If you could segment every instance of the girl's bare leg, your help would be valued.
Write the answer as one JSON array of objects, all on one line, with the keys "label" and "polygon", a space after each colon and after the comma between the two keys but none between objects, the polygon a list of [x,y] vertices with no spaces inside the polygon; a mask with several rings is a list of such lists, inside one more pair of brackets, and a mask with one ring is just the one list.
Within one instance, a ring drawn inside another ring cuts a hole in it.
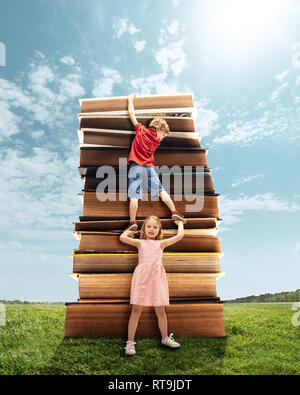
[{"label": "girl's bare leg", "polygon": [[176,209],[174,204],[169,194],[164,190],[159,194],[159,195],[171,211],[175,211]]},{"label": "girl's bare leg", "polygon": [[142,306],[134,305],[133,305],[130,317],[128,324],[128,341],[134,341],[135,334],[137,326],[142,310]]},{"label": "girl's bare leg", "polygon": [[168,337],[167,320],[166,313],[165,315],[165,310],[164,306],[155,306],[155,311],[158,318],[158,323],[162,338],[162,339],[166,339],[164,338]]},{"label": "girl's bare leg", "polygon": [[138,199],[136,198],[130,198],[129,212],[130,216],[130,221],[134,221],[136,218],[136,216],[138,208]]}]

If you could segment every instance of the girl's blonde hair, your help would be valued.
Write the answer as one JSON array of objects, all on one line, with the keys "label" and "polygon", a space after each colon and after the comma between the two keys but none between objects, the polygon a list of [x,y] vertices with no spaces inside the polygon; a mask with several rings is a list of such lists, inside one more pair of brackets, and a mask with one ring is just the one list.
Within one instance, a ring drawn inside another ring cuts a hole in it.
[{"label": "girl's blonde hair", "polygon": [[144,220],[141,230],[140,235],[140,239],[146,239],[146,234],[145,230],[146,222],[149,220],[153,220],[157,222],[159,226],[159,232],[155,239],[157,240],[161,240],[163,239],[162,226],[161,222],[159,218],[159,217],[152,215],[148,217]]},{"label": "girl's blonde hair", "polygon": [[170,131],[169,127],[167,123],[164,119],[160,118],[154,118],[149,124],[149,128],[151,128],[157,131],[159,130],[166,133],[167,135],[171,132]]}]

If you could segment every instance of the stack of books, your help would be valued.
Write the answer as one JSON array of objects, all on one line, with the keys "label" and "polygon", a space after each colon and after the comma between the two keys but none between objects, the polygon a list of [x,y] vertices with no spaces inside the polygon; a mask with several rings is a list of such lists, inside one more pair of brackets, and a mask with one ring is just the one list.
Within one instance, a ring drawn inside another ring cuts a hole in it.
[{"label": "stack of books", "polygon": [[[79,281],[79,298],[77,303],[66,303],[65,337],[93,336],[126,337],[131,307],[129,303],[132,274],[138,262],[137,248],[120,242],[119,237],[129,224],[129,200],[127,196],[127,159],[135,133],[127,111],[127,97],[108,98],[80,100],[81,110],[79,117],[80,164],[79,171],[84,185],[80,195],[83,205],[83,214],[75,224],[74,235],[79,240],[79,246],[73,253],[73,271],[70,275]],[[224,337],[223,303],[217,295],[216,280],[224,274],[220,269],[221,246],[217,234],[219,221],[218,196],[215,192],[210,170],[207,166],[207,149],[201,148],[199,135],[202,131],[195,132],[193,94],[164,95],[137,96],[134,102],[136,120],[146,126],[154,117],[165,118],[170,128],[170,133],[162,142],[155,154],[155,166],[164,187],[170,194],[178,211],[187,219],[184,238],[179,242],[165,249],[163,255],[163,263],[168,277],[170,305],[166,307],[168,330],[177,336]],[[140,230],[144,219],[150,215],[156,215],[161,219],[164,239],[177,234],[177,226],[171,218],[170,210],[161,199],[144,194],[137,213],[137,222]],[[144,307],[136,332],[136,337],[152,337],[159,336],[157,320],[153,307]],[[140,237],[138,231],[134,237]]]}]

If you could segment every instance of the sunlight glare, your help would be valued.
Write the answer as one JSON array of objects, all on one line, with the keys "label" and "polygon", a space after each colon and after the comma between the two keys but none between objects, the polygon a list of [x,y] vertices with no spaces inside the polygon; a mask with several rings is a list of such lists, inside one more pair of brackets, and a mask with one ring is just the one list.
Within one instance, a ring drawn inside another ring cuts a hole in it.
[{"label": "sunlight glare", "polygon": [[214,32],[218,37],[218,39],[226,43],[227,47],[235,47],[239,44],[250,45],[261,38],[271,33],[275,33],[278,28],[278,18],[280,18],[280,11],[285,8],[289,0],[223,0],[218,2],[218,6],[213,10],[212,21]]}]

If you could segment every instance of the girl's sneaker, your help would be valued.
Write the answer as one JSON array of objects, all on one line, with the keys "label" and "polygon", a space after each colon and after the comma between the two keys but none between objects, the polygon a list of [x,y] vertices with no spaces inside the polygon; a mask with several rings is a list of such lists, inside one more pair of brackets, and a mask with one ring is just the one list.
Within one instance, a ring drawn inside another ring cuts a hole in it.
[{"label": "girl's sneaker", "polygon": [[134,355],[136,354],[135,347],[136,342],[131,341],[127,341],[126,344],[125,348],[124,346],[125,352],[125,354],[128,355]]},{"label": "girl's sneaker", "polygon": [[170,336],[169,336],[164,339],[162,339],[161,344],[162,344],[169,347],[174,348],[179,348],[180,346],[180,344],[174,340],[173,335],[173,333],[171,333]]}]

